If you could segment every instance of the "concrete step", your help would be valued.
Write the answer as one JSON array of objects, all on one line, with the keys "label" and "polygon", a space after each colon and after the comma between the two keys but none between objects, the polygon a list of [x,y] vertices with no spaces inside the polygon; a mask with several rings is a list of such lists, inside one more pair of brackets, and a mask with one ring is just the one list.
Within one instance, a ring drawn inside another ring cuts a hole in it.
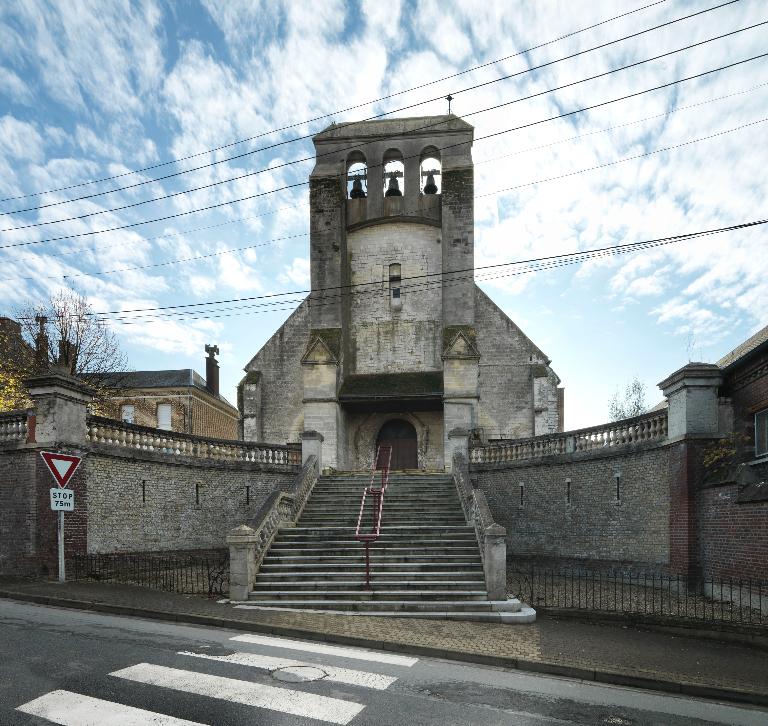
[{"label": "concrete step", "polygon": [[[447,612],[451,611],[460,612],[499,612],[512,613],[521,611],[524,607],[518,599],[511,598],[505,601],[499,601],[457,600],[453,599],[424,601],[407,599],[386,601],[336,600],[327,602],[323,600],[293,600],[269,601],[268,606],[280,608],[299,609],[309,608],[321,610],[333,609],[338,612],[352,612],[371,613],[377,611],[391,613]],[[257,603],[252,593],[248,602],[253,604]]]},{"label": "concrete step", "polygon": [[[312,558],[272,558],[268,555],[260,567],[260,572],[293,573],[309,572],[321,569],[326,572],[337,572],[356,571],[357,568],[364,567],[364,558],[338,558],[343,561],[334,561],[330,559],[320,562]],[[482,571],[482,563],[479,557],[472,559],[463,559],[459,561],[448,559],[441,561],[428,562],[404,558],[384,560],[380,559],[371,559],[371,566],[375,566],[376,572],[389,573],[396,573],[412,571],[439,573],[474,570]]]},{"label": "concrete step", "polygon": [[[411,525],[407,526],[397,526],[385,524],[382,527],[382,539],[387,536],[395,537],[400,536],[415,538],[425,535],[452,535],[463,533],[471,533],[474,538],[474,527],[466,525],[428,526]],[[355,526],[338,526],[334,525],[325,527],[313,526],[300,526],[291,528],[291,532],[297,535],[317,535],[331,537],[338,535],[349,535],[354,538]]]},{"label": "concrete step", "polygon": [[[380,540],[372,545],[372,547],[390,548],[395,547],[415,547],[426,549],[433,547],[448,548],[455,547],[472,548],[476,549],[476,541],[473,535],[472,539],[459,537],[445,538],[434,537],[400,542],[388,538],[384,543]],[[353,537],[330,539],[308,539],[304,537],[296,538],[291,538],[287,535],[280,533],[273,542],[273,547],[293,546],[301,545],[314,549],[322,549],[328,547],[344,547],[361,544]]]},{"label": "concrete step", "polygon": [[[459,560],[451,555],[378,555],[370,557],[371,566],[382,567],[389,565],[407,564],[414,567],[423,567],[431,565],[445,565],[455,567],[481,564],[481,559],[478,553],[474,558],[464,557]],[[304,565],[327,568],[333,565],[349,567],[355,567],[364,561],[364,553],[352,555],[304,556],[275,556],[268,554],[263,562],[262,567],[273,566],[279,567],[291,565]]]},{"label": "concrete step", "polygon": [[[387,547],[371,546],[369,549],[372,556],[385,554],[394,555],[449,555],[459,558],[467,555],[471,556],[477,554],[477,547],[443,547],[439,546],[425,547],[418,546],[406,547]],[[328,555],[336,555],[353,554],[365,551],[360,542],[354,542],[344,546],[334,546],[329,543],[327,547],[319,546],[315,548],[299,546],[284,546],[277,544],[271,547],[269,554],[278,556],[287,555],[313,557],[319,554]]]},{"label": "concrete step", "polygon": [[[319,591],[328,592],[345,592],[366,589],[365,576],[354,578],[348,577],[342,580],[327,579],[311,580],[303,580],[295,583],[289,582],[257,579],[254,584],[254,590],[264,593],[269,592]],[[484,590],[484,580],[455,580],[451,581],[419,579],[413,580],[392,580],[372,579],[372,587],[376,592],[398,591],[398,592],[416,590],[423,592],[463,590]]]},{"label": "concrete step", "polygon": [[[280,584],[284,586],[325,582],[338,584],[346,581],[350,583],[359,583],[365,576],[365,566],[345,570],[327,571],[323,568],[308,569],[300,572],[293,570],[260,571],[254,580],[258,583],[269,583]],[[409,569],[398,571],[389,571],[378,568],[372,568],[371,578],[372,582],[386,584],[412,582],[420,581],[424,584],[454,582],[473,582],[475,586],[484,587],[484,581],[482,569],[440,572],[426,571],[413,571]]]},{"label": "concrete step", "polygon": [[251,594],[252,599],[262,601],[303,600],[328,601],[345,600],[360,601],[420,600],[487,600],[487,593],[484,589],[470,590],[444,588],[432,590],[404,590],[390,589],[367,590],[360,585],[360,589],[335,590],[331,589],[291,590],[254,590]]}]

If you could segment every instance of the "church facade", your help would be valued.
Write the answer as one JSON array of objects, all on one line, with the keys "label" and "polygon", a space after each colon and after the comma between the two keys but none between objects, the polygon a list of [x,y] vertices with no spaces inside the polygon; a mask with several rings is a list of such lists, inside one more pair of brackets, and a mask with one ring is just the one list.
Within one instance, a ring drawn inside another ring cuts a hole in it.
[{"label": "church facade", "polygon": [[314,137],[316,164],[310,178],[310,243],[311,293],[246,366],[238,397],[245,441],[296,442],[305,430],[322,433],[322,466],[345,470],[369,468],[378,444],[392,444],[393,468],[442,469],[450,464],[449,435],[463,430],[485,439],[514,439],[563,430],[563,391],[547,357],[474,282],[474,178],[471,151],[474,128],[454,115],[334,124]]}]

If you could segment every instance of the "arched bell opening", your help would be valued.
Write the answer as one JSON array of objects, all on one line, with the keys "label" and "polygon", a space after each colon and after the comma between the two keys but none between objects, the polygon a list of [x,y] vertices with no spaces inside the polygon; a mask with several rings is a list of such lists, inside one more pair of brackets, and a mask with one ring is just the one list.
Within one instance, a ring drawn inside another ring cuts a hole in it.
[{"label": "arched bell opening", "polygon": [[383,155],[383,170],[384,192],[384,197],[402,197],[405,192],[404,181],[404,172],[405,170],[402,153],[398,150],[394,149],[390,149]]},{"label": "arched bell opening", "polygon": [[366,198],[368,189],[367,168],[367,162],[365,157],[360,151],[355,151],[349,155],[346,166],[347,166],[346,180],[347,184],[347,195],[349,199],[357,199]]},{"label": "arched bell opening", "polygon": [[441,164],[439,151],[435,146],[425,147],[421,154],[420,171],[421,193],[425,195],[437,195],[441,193]]},{"label": "arched bell opening", "polygon": [[[382,447],[391,447],[390,469],[418,469],[418,439],[415,427],[408,421],[404,419],[391,419],[384,424],[379,431],[376,441],[376,451],[382,451]],[[380,455],[376,468],[382,468],[385,463],[384,457]]]}]

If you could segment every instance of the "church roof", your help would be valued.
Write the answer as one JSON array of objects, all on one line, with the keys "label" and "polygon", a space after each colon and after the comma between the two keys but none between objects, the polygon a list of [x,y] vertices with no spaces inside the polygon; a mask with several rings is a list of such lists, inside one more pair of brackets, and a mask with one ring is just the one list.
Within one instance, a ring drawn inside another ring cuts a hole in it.
[{"label": "church roof", "polygon": [[440,397],[443,393],[443,371],[429,371],[427,372],[411,372],[387,374],[364,374],[347,376],[344,380],[338,394],[339,400],[346,400],[400,398]]},{"label": "church roof", "polygon": [[428,135],[453,131],[464,132],[473,131],[474,127],[454,114],[446,115],[383,119],[345,123],[334,123],[313,137],[314,141],[329,141],[347,138],[362,138],[360,137],[400,134],[416,134],[420,131]]}]

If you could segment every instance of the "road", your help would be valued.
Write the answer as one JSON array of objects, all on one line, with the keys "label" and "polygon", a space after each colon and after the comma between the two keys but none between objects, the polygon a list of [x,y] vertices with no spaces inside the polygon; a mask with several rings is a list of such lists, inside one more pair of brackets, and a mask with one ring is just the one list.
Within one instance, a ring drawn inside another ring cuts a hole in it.
[{"label": "road", "polygon": [[0,726],[60,723],[69,726],[193,726],[268,725],[316,726],[320,724],[385,725],[537,726],[581,724],[678,726],[707,723],[756,725],[768,723],[768,713],[763,710],[488,667],[232,631],[105,615],[0,600]]}]

